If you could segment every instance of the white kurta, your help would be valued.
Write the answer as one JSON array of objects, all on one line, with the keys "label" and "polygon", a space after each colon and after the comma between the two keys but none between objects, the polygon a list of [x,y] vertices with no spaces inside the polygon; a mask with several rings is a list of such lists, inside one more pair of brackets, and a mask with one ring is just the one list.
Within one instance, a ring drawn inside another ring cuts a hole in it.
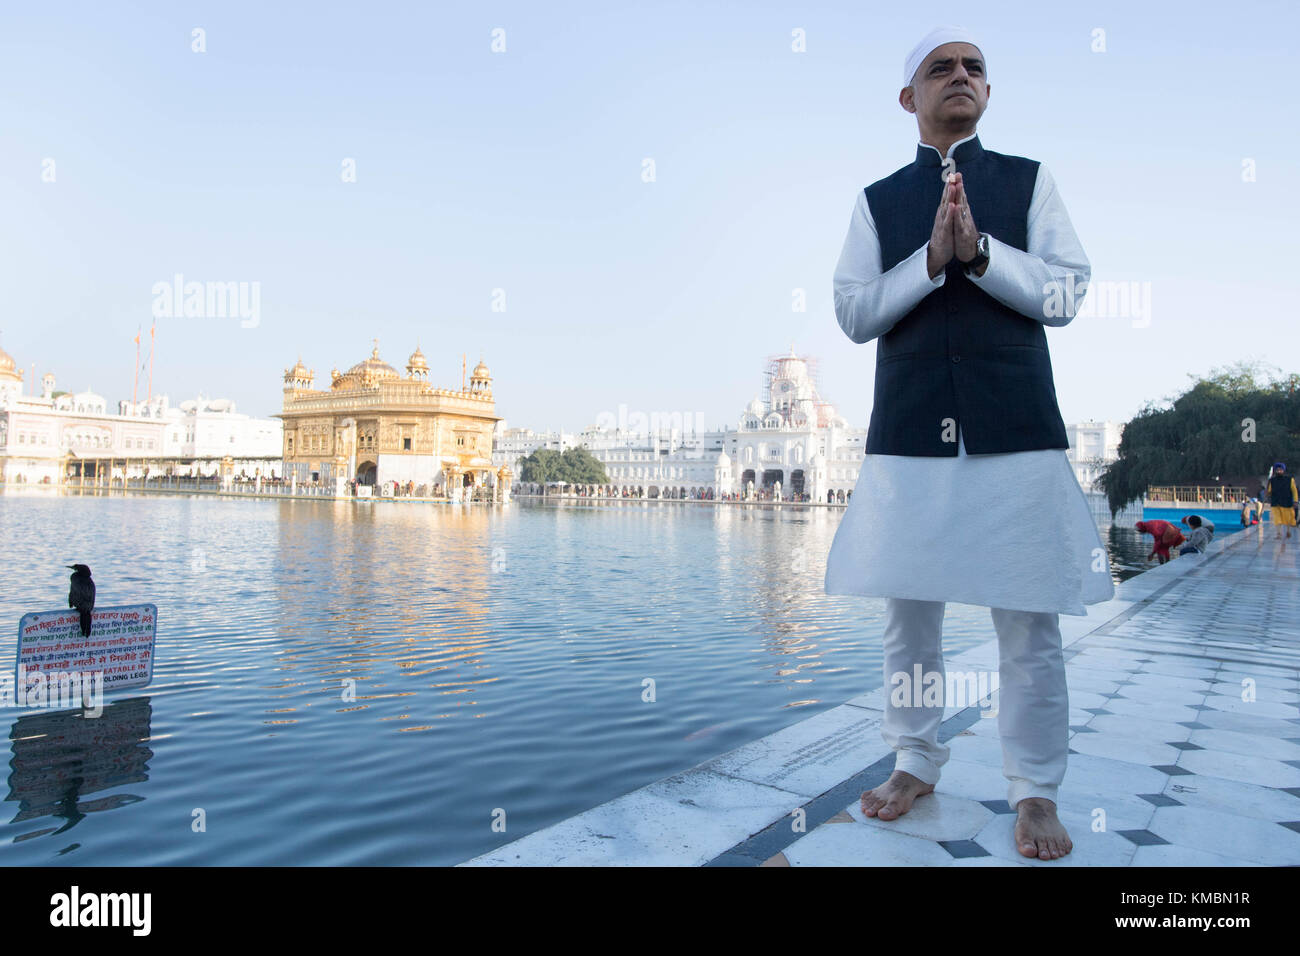
[{"label": "white kurta", "polygon": [[[1112,599],[1114,592],[1107,556],[1089,507],[1063,449],[968,456],[959,432],[957,457],[867,455],[828,556],[824,591],[835,594],[945,601],[1021,610],[1085,615],[1085,605]],[[990,238],[990,259],[984,275],[970,280],[1015,311],[1048,325],[1067,325],[1073,313],[1053,319],[1043,316],[1044,285],[1055,280],[1065,285],[1070,274],[1076,288],[1090,278],[1090,267],[1048,170],[1040,163],[1028,214],[1027,252]],[[883,272],[879,240],[864,191],[860,190],[834,280],[834,299],[838,323],[853,342],[864,343],[885,333],[946,279],[944,272],[932,280],[928,274],[925,245],[887,272]]]}]

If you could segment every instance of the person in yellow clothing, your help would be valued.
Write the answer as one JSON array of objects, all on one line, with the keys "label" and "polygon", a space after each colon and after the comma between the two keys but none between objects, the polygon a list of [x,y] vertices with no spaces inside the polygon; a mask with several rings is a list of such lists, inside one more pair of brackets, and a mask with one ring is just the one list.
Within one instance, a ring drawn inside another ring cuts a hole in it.
[{"label": "person in yellow clothing", "polygon": [[1287,473],[1285,464],[1277,461],[1273,466],[1273,473],[1268,480],[1267,487],[1272,521],[1277,528],[1277,538],[1282,539],[1282,528],[1286,527],[1286,537],[1290,538],[1292,534],[1291,529],[1296,526],[1296,506],[1300,499],[1295,480]]}]

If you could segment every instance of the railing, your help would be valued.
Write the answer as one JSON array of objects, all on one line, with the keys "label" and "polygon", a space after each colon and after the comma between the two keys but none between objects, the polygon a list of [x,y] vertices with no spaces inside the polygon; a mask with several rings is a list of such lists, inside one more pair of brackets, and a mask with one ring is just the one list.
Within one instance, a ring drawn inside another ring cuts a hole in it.
[{"label": "railing", "polygon": [[[263,498],[290,498],[313,497],[341,500],[352,500],[357,497],[349,486],[345,485],[342,493],[336,493],[334,482],[300,482],[295,485],[287,481],[263,479],[259,487],[255,480],[224,480],[218,477],[170,476],[132,477],[124,481],[121,477],[107,478],[88,478],[70,477],[60,486],[50,485],[45,487],[61,487],[72,491],[109,492],[136,491],[154,493],[194,493]],[[372,493],[364,496],[364,500],[419,500],[448,501],[439,486],[435,490],[422,483],[407,491],[404,487],[395,494],[384,494],[381,486],[367,487]],[[492,504],[497,503],[492,489],[476,489],[471,496],[468,492],[463,499],[467,502]]]},{"label": "railing", "polygon": [[134,477],[126,479],[115,477],[110,480],[102,477],[87,477],[84,483],[78,476],[65,479],[63,487],[72,490],[91,490],[163,492],[221,494],[254,497],[337,497],[332,483],[299,483],[296,487],[287,482],[274,482],[263,480],[259,489],[255,481],[232,481],[228,483],[217,477],[179,476]]},{"label": "railing", "polygon": [[1149,486],[1146,495],[1148,503],[1164,502],[1181,503],[1221,504],[1227,507],[1240,505],[1243,500],[1251,496],[1252,492],[1248,492],[1245,487],[1216,485],[1210,486],[1191,485],[1193,486]]},{"label": "railing", "polygon": [[1141,500],[1131,501],[1112,516],[1107,497],[1104,493],[1094,492],[1089,492],[1084,494],[1088,502],[1094,520],[1102,524],[1129,524],[1143,519],[1143,505]]}]

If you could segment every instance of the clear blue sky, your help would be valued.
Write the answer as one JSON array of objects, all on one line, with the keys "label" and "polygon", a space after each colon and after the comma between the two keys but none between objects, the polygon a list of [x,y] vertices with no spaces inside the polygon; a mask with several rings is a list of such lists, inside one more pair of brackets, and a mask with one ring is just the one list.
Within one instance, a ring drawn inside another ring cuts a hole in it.
[{"label": "clear blue sky", "polygon": [[[604,410],[701,411],[709,427],[733,422],[757,390],[763,357],[790,348],[819,357],[824,392],[854,424],[868,423],[875,345],[852,345],[835,322],[830,283],[857,191],[913,159],[916,121],[897,105],[902,56],[930,27],[955,20],[982,36],[992,97],[978,132],[987,148],[1042,160],[1052,169],[1098,280],[1151,282],[1151,324],[1097,317],[1048,331],[1064,418],[1130,418],[1145,402],[1181,391],[1189,373],[1252,357],[1296,371],[1296,218],[1297,96],[1295,3],[987,3],[950,16],[904,3],[692,3],[125,3],[6,4],[0,19],[0,275],[5,293],[0,342],[29,373],[55,372],[59,387],[130,397],[136,328],[149,329],[153,283],[172,279],[260,282],[260,324],[246,329],[234,318],[160,318],[154,391],[227,396],[254,415],[278,412],[283,371],[300,353],[319,379],[366,356],[376,336],[383,356],[399,368],[419,340],[438,383],[459,384],[462,352],[491,366],[500,414],[513,426],[581,428]],[[191,52],[192,28],[206,30],[206,53]],[[807,312],[791,311],[794,288],[807,289]],[[357,182],[341,182],[342,161],[356,159]],[[1242,183],[1242,159],[1256,161],[1257,182]],[[807,53],[791,52],[793,30],[806,31]],[[506,53],[491,52],[493,29],[505,30]],[[640,180],[645,157],[655,160],[657,182]],[[1106,53],[1090,51],[1096,27],[1105,29]],[[505,289],[507,311],[491,311],[495,288]],[[55,183],[41,182],[44,159],[55,160]]]}]

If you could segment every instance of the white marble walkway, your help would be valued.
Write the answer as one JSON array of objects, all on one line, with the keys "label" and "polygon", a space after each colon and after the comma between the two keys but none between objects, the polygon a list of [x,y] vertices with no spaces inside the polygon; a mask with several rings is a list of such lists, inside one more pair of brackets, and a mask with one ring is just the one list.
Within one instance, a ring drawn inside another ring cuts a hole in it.
[{"label": "white marble walkway", "polygon": [[[1279,545],[1270,525],[1216,539],[1207,555],[1181,557],[1118,585],[1116,600],[1091,607],[1087,618],[1060,617],[1071,703],[1070,758],[1057,809],[1073,840],[1074,851],[1056,862],[1024,858],[1015,850],[995,719],[982,719],[978,706],[947,710],[941,737],[952,750],[934,794],[919,798],[911,811],[893,822],[863,817],[858,794],[888,778],[894,759],[879,735],[885,689],[879,689],[719,757],[498,848],[461,865],[934,865],[939,866],[1296,865],[1300,857],[1300,538]],[[997,670],[996,639],[945,661],[949,670]]]}]

